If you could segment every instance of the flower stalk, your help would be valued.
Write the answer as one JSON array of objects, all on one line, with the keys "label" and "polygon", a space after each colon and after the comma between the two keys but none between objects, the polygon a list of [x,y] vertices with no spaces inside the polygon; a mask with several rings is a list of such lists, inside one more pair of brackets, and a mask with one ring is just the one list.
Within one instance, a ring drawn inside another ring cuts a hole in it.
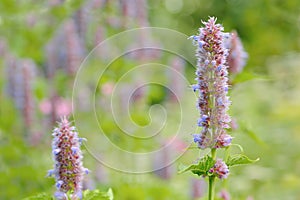
[{"label": "flower stalk", "polygon": [[208,200],[213,200],[214,198],[215,183],[215,177],[209,177],[209,191],[207,192],[209,192],[208,196]]},{"label": "flower stalk", "polygon": [[192,37],[195,46],[197,46],[196,54],[197,58],[197,63],[196,78],[197,84],[193,85],[192,87],[194,91],[199,93],[197,106],[199,110],[200,116],[198,120],[197,125],[202,128],[201,132],[193,135],[194,141],[200,149],[210,148],[213,165],[208,172],[209,176],[208,193],[208,199],[210,200],[214,199],[215,181],[216,178],[222,179],[227,178],[229,171],[228,167],[222,159],[216,157],[216,150],[220,148],[225,148],[230,146],[232,140],[231,136],[226,133],[230,126],[231,119],[227,112],[231,103],[228,96],[228,73],[227,58],[229,51],[226,47],[225,42],[228,41],[230,34],[223,32],[224,28],[219,24],[216,23],[216,18],[212,17],[207,22],[203,22],[204,27],[199,29],[199,34]]},{"label": "flower stalk", "polygon": [[[229,86],[228,85],[228,71],[229,67],[241,68],[244,64],[243,60],[246,54],[241,47],[236,34],[223,33],[224,29],[222,25],[216,23],[216,18],[210,17],[207,22],[202,22],[204,26],[199,29],[199,34],[190,37],[193,41],[193,45],[197,46],[196,53],[197,60],[196,79],[197,83],[192,86],[193,91],[198,93],[197,107],[200,115],[197,124],[201,129],[200,133],[193,134],[193,139],[197,146],[201,150],[206,149],[210,149],[210,154],[203,156],[194,164],[180,167],[179,173],[189,171],[203,178],[208,177],[208,200],[213,200],[215,195],[215,182],[219,179],[226,179],[229,174],[229,167],[244,164],[249,164],[258,161],[259,159],[253,160],[249,159],[245,154],[236,154],[230,155],[230,148],[233,137],[227,133],[232,124],[228,112],[231,102],[228,95]],[[225,153],[222,159],[217,156],[217,150],[224,149]],[[223,192],[224,198],[229,198],[229,193]],[[235,62],[228,62],[232,59],[240,59]],[[236,64],[235,67],[232,63]]]}]

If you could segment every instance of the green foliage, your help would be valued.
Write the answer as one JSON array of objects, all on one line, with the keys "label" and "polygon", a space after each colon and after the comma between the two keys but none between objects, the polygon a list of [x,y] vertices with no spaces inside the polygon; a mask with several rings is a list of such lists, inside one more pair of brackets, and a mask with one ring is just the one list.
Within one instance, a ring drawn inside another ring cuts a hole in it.
[{"label": "green foliage", "polygon": [[185,167],[186,166],[179,166],[179,172],[177,173],[181,173],[185,172],[190,171],[194,174],[198,175],[199,176],[204,176],[209,175],[208,172],[210,168],[212,168],[215,163],[215,162],[211,157],[207,155],[199,160],[198,164],[193,164],[189,166]]},{"label": "green foliage", "polygon": [[[38,63],[42,63],[44,59],[43,48],[45,44],[61,23],[65,19],[71,16],[78,8],[82,4],[83,0],[66,1],[60,6],[51,7],[47,5],[47,2],[37,2],[33,0],[13,2],[9,0],[2,0],[0,7],[1,18],[0,23],[1,29],[0,34],[8,39],[10,49],[17,55],[21,57],[29,57],[38,62]],[[33,19],[31,24],[30,19]],[[17,32],[19,34],[13,34]]]},{"label": "green foliage", "polygon": [[[110,189],[106,192],[102,192],[98,190],[85,190],[83,193],[83,200],[112,200],[114,199],[112,189]],[[51,194],[42,193],[40,194],[26,198],[22,199],[25,200],[54,200],[54,199]]]},{"label": "green foliage", "polygon": [[40,194],[26,198],[22,199],[25,200],[54,200],[54,199],[51,195],[44,193],[42,193]]},{"label": "green foliage", "polygon": [[83,195],[83,197],[84,195],[83,200],[112,200],[114,199],[113,194],[113,192],[111,188],[106,192],[102,192],[98,190],[88,190],[84,191]]},{"label": "green foliage", "polygon": [[236,166],[239,165],[249,164],[254,163],[260,160],[259,159],[258,157],[256,160],[252,160],[247,157],[246,155],[240,154],[236,154],[234,155],[229,156],[226,162],[227,166],[230,167]]}]

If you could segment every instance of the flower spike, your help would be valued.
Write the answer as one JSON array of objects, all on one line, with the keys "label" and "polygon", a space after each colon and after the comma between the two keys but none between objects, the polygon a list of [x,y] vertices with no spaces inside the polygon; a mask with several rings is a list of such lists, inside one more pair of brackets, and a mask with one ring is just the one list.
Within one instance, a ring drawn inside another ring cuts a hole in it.
[{"label": "flower spike", "polygon": [[231,119],[227,112],[231,103],[227,95],[228,91],[228,73],[227,58],[229,51],[225,46],[225,43],[230,35],[223,32],[224,28],[219,24],[216,23],[216,18],[210,17],[207,22],[203,22],[204,27],[199,29],[199,35],[193,36],[191,37],[194,41],[195,46],[197,46],[196,54],[197,58],[197,66],[196,75],[197,84],[192,86],[193,90],[199,92],[199,94],[197,106],[200,112],[200,117],[197,123],[198,126],[202,127],[202,131],[198,135],[194,133],[194,140],[198,145],[198,147],[202,149],[215,147],[220,148],[230,145],[232,137],[226,135],[226,129],[230,128],[229,124]]},{"label": "flower spike", "polygon": [[57,192],[56,190],[55,195],[56,199],[67,199],[67,192],[72,192],[72,199],[82,199],[82,183],[84,174],[87,174],[88,169],[83,167],[82,162],[82,153],[80,149],[81,138],[79,138],[75,127],[70,125],[71,124],[66,117],[62,117],[60,122],[58,123],[58,127],[53,130],[53,136],[54,136],[52,144],[54,165],[54,169],[48,171],[48,176],[55,175]]}]

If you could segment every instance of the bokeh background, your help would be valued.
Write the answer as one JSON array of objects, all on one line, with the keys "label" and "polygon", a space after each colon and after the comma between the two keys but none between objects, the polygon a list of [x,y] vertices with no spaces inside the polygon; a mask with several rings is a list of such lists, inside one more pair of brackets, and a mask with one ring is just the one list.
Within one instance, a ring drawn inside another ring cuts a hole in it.
[{"label": "bokeh background", "polygon": [[[236,127],[232,131],[234,142],[242,145],[245,153],[252,159],[259,157],[260,161],[252,165],[232,168],[229,180],[217,184],[218,191],[230,192],[232,199],[282,199],[293,200],[300,199],[300,133],[300,1],[260,0],[245,1],[239,0],[105,0],[53,0],[41,1],[23,0],[17,1],[1,0],[0,5],[0,106],[0,199],[20,199],[43,192],[51,194],[54,190],[54,178],[46,178],[47,170],[52,168],[51,147],[51,131],[61,115],[68,115],[72,117],[72,90],[77,71],[83,60],[98,43],[128,29],[151,26],[173,29],[188,35],[196,34],[202,20],[207,20],[209,16],[216,16],[227,32],[234,30],[238,33],[249,56],[247,63],[242,72],[231,76],[232,88],[230,95],[233,102],[230,112],[236,122]],[[192,141],[191,135],[196,126],[197,112],[195,107],[196,97],[188,84],[169,71],[149,71],[146,76],[165,84],[148,84],[142,87],[136,87],[145,78],[145,74],[134,73],[125,80],[120,78],[137,65],[154,62],[169,66],[186,77],[191,84],[194,82],[194,63],[189,63],[171,53],[157,50],[140,50],[118,58],[107,68],[106,72],[100,79],[95,91],[96,105],[96,114],[100,119],[102,131],[115,145],[132,152],[148,152],[157,149],[172,140],[174,146],[172,151],[165,151],[159,157],[142,164],[155,167],[163,163],[170,164],[173,154],[181,154]],[[155,199],[205,199],[206,182],[189,173],[178,175],[176,171],[179,163],[189,164],[199,158],[199,151],[192,148],[185,152],[183,156],[171,165],[161,170],[137,175],[118,171],[104,165],[97,161],[83,148],[85,153],[84,164],[93,172],[85,179],[84,188],[105,190],[112,188],[116,199],[128,200]],[[148,136],[163,116],[156,105],[163,106],[167,114],[167,125],[155,137],[144,140],[129,137],[117,124],[108,107],[115,85],[121,83],[121,88],[116,93],[118,102],[114,104],[120,112],[120,118],[135,124],[130,133],[136,136]],[[81,103],[76,112],[82,116],[80,123],[86,125],[85,129],[92,133],[97,130],[89,130],[89,123],[96,116],[85,103],[85,94],[83,90],[75,98]],[[116,47],[97,52],[99,57],[90,64],[95,67],[104,68],[102,61],[115,52]],[[145,42],[158,42],[154,36],[146,34],[132,40],[130,45],[135,46]],[[183,123],[187,128],[186,136],[174,138],[178,123]],[[122,164],[122,159],[108,150],[103,156]],[[180,44],[182,49],[194,47],[188,39],[185,45]],[[98,136],[79,132],[91,141]],[[123,101],[130,92],[130,106]],[[182,110],[191,114],[180,120]],[[150,123],[154,126],[148,129],[142,128]],[[234,146],[231,151],[241,151]],[[124,108],[130,108],[129,116]]]}]

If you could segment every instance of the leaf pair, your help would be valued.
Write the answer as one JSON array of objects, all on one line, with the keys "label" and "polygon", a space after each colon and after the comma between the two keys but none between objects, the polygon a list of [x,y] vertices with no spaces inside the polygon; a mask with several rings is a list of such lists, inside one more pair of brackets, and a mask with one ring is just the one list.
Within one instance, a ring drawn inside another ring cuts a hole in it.
[{"label": "leaf pair", "polygon": [[[215,162],[210,156],[206,155],[205,157],[201,158],[197,164],[193,164],[189,166],[185,166],[183,165],[179,166],[179,170],[178,173],[180,174],[185,172],[190,171],[194,174],[198,175],[199,176],[210,176],[209,170],[214,166]],[[242,154],[234,154],[236,155],[229,156],[229,157],[226,162],[227,167],[231,167],[245,164],[249,164],[257,162],[260,159],[253,160],[249,159],[246,155]]]},{"label": "leaf pair", "polygon": [[185,166],[183,165],[179,166],[179,170],[178,172],[179,174],[183,173],[187,171],[190,171],[195,174],[199,176],[204,176],[208,175],[208,171],[214,166],[215,162],[210,156],[206,155],[206,156],[200,159],[198,163],[199,164],[193,164],[189,166]]}]

